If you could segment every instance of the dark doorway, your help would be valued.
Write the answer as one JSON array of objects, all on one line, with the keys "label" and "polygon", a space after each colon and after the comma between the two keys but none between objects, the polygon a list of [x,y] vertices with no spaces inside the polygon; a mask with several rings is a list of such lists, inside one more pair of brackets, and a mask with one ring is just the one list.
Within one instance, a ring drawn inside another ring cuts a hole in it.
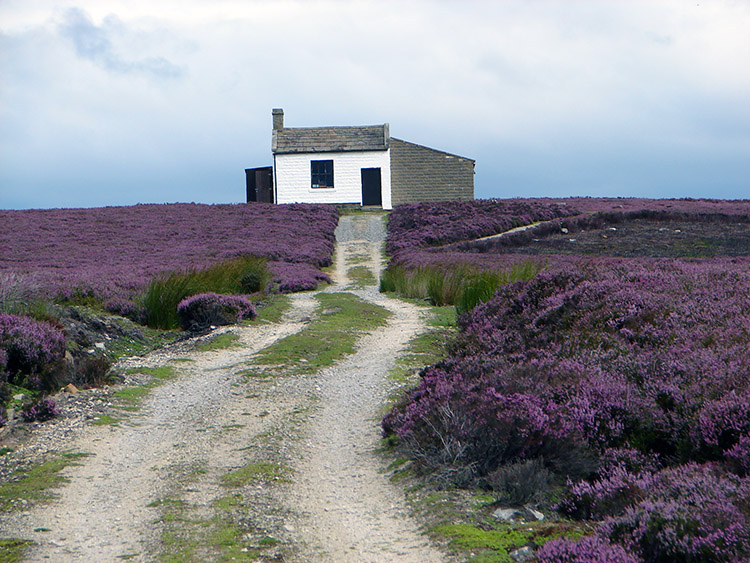
[{"label": "dark doorway", "polygon": [[246,188],[247,202],[262,202],[273,203],[273,180],[272,167],[260,167],[258,168],[245,169],[246,175]]},{"label": "dark doorway", "polygon": [[381,168],[361,168],[362,192],[362,206],[382,206],[381,181]]}]

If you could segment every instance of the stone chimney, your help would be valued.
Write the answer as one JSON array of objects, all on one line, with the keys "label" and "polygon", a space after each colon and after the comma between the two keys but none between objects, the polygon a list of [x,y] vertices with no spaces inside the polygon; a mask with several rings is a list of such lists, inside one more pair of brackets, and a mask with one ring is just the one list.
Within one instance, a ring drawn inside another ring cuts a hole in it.
[{"label": "stone chimney", "polygon": [[284,128],[284,113],[283,109],[279,108],[272,109],[273,129],[275,131],[280,130]]}]

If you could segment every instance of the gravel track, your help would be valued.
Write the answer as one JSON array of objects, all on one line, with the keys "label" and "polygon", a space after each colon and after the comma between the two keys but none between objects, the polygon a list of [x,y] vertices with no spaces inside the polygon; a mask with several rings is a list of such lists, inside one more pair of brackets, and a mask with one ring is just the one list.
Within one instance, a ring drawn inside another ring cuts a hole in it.
[{"label": "gravel track", "polygon": [[[260,400],[244,401],[245,393],[231,386],[239,380],[238,368],[256,352],[277,340],[302,328],[302,320],[313,311],[314,301],[297,299],[295,307],[282,324],[231,328],[242,340],[242,347],[216,351],[183,353],[170,349],[161,350],[142,358],[132,358],[123,362],[122,368],[161,367],[177,359],[188,360],[174,365],[178,371],[178,377],[152,390],[139,412],[124,419],[120,426],[87,426],[76,438],[65,445],[69,450],[91,454],[82,464],[64,471],[70,482],[60,490],[60,498],[48,507],[36,507],[3,523],[2,536],[32,538],[38,543],[29,553],[28,560],[79,561],[97,562],[116,561],[130,554],[130,561],[151,561],[160,541],[160,527],[152,523],[159,515],[148,505],[169,495],[175,486],[174,479],[189,467],[200,465],[204,471],[213,464],[225,467],[241,464],[241,457],[227,454],[226,440],[239,443],[259,433],[274,417],[258,417],[257,413],[280,408],[283,403]],[[221,430],[239,421],[245,425],[241,433]],[[239,415],[252,410],[250,417]],[[39,529],[50,530],[40,534]]]},{"label": "gravel track", "polygon": [[[81,425],[61,437],[42,425],[17,453],[65,449],[93,454],[64,471],[70,482],[59,490],[59,499],[49,505],[3,515],[0,536],[33,539],[37,544],[28,552],[28,561],[143,561],[154,561],[160,548],[162,529],[158,510],[148,505],[174,494],[208,510],[221,493],[218,477],[247,463],[247,450],[262,433],[275,432],[274,451],[294,468],[292,483],[276,485],[270,494],[259,490],[256,521],[272,513],[283,513],[283,521],[274,522],[278,533],[291,548],[286,550],[283,561],[434,562],[447,560],[431,546],[408,515],[402,490],[386,480],[383,461],[378,455],[380,414],[390,387],[386,375],[399,351],[424,327],[418,307],[382,296],[374,285],[360,290],[348,288],[347,268],[353,263],[368,266],[379,280],[385,234],[382,215],[366,214],[342,217],[337,232],[335,283],[324,291],[348,291],[392,311],[388,325],[361,339],[356,353],[314,376],[249,381],[241,375],[252,355],[285,336],[301,330],[317,304],[310,293],[292,296],[292,307],[281,323],[228,328],[241,338],[242,347],[203,352],[178,346],[163,349],[143,357],[123,360],[122,368],[174,365],[178,376],[151,391],[138,412],[126,417],[118,426]],[[291,413],[311,409],[298,431],[285,431]]]},{"label": "gravel track", "polygon": [[[302,446],[302,461],[296,469],[297,476],[288,500],[297,507],[299,531],[304,543],[299,561],[374,562],[436,562],[445,560],[443,555],[432,548],[407,513],[403,491],[389,483],[384,475],[383,461],[375,452],[379,446],[381,409],[387,398],[389,386],[386,376],[396,357],[409,341],[424,328],[418,307],[383,296],[372,285],[365,289],[351,291],[364,299],[387,308],[392,314],[388,324],[360,340],[357,352],[319,375],[321,401],[312,418]],[[368,265],[378,279],[382,268],[381,247],[384,236],[382,218],[365,215],[361,217],[342,216],[337,233],[336,273],[331,291],[344,291],[349,281],[346,275],[348,257],[361,256],[363,248],[369,256]]]}]

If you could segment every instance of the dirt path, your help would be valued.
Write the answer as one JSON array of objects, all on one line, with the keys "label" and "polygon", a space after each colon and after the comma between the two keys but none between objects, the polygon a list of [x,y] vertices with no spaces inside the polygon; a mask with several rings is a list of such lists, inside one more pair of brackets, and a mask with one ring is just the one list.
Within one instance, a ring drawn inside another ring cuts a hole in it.
[{"label": "dirt path", "polygon": [[[358,352],[320,374],[321,402],[310,423],[290,500],[297,509],[300,534],[305,543],[300,561],[383,562],[399,561],[430,562],[444,561],[442,555],[430,548],[426,539],[406,515],[403,492],[390,484],[382,474],[383,466],[376,453],[379,443],[379,421],[388,390],[386,376],[398,353],[423,327],[418,307],[381,296],[374,285],[352,293],[391,310],[392,316],[388,324],[360,341]],[[337,254],[334,291],[345,289],[348,282],[347,262],[365,262],[379,280],[381,265],[380,243],[384,238],[380,217],[342,217],[337,235]]]},{"label": "dirt path", "polygon": [[[14,518],[2,534],[34,539],[39,544],[29,553],[29,560],[76,561],[116,561],[131,554],[131,560],[148,560],[160,541],[160,528],[152,524],[157,515],[148,505],[168,495],[175,485],[173,480],[191,466],[216,464],[218,459],[228,466],[241,463],[238,458],[219,454],[227,440],[239,442],[263,430],[256,417],[239,415],[247,407],[264,411],[275,406],[264,401],[242,402],[243,393],[233,388],[237,367],[254,353],[302,327],[302,320],[313,311],[314,301],[298,299],[286,322],[275,325],[231,328],[242,339],[243,347],[213,352],[176,353],[170,349],[161,350],[145,357],[127,360],[124,367],[161,367],[179,358],[179,377],[154,389],[136,415],[126,418],[120,426],[89,426],[77,439],[66,445],[72,451],[92,454],[80,466],[65,470],[70,483],[60,490],[60,499],[49,506],[35,508]],[[221,431],[239,419],[247,419],[242,433]],[[34,530],[50,530],[41,535]],[[274,408],[282,408],[279,401]]]},{"label": "dirt path", "polygon": [[[230,328],[241,339],[242,347],[204,352],[167,349],[127,361],[126,367],[174,366],[178,376],[153,390],[138,413],[126,418],[119,426],[87,426],[66,447],[72,451],[91,453],[80,466],[66,469],[70,483],[61,489],[59,501],[4,518],[0,535],[35,539],[36,544],[28,554],[29,561],[153,561],[161,546],[163,525],[153,503],[175,495],[208,512],[222,493],[219,477],[248,462],[247,451],[264,434],[275,433],[274,453],[293,461],[293,482],[279,487],[269,497],[258,485],[258,514],[248,515],[256,520],[271,519],[293,547],[284,556],[299,561],[444,561],[429,545],[414,523],[408,519],[402,491],[389,483],[383,473],[383,461],[377,457],[380,410],[388,392],[386,374],[396,355],[423,327],[417,307],[378,294],[376,285],[352,292],[393,312],[389,324],[361,340],[358,352],[314,377],[272,379],[249,382],[241,375],[253,354],[281,338],[302,329],[317,305],[311,294],[293,296],[293,306],[281,323]],[[337,234],[335,284],[325,291],[348,291],[347,268],[354,263],[368,267],[379,278],[384,227],[381,215],[343,216]],[[306,412],[313,409],[294,431],[286,431],[293,413]],[[274,502],[284,505],[277,510],[268,505]]]}]

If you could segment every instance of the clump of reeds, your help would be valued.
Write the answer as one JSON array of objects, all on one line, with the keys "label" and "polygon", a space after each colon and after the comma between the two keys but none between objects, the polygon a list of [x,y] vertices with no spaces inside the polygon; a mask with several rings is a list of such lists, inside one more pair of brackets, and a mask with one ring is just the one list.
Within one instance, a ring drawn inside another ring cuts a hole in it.
[{"label": "clump of reeds", "polygon": [[384,292],[395,292],[404,297],[429,300],[434,306],[455,305],[459,312],[469,311],[475,306],[490,299],[501,286],[512,282],[532,279],[544,266],[537,261],[528,260],[506,268],[500,268],[493,270],[481,270],[469,265],[461,265],[451,268],[430,265],[412,268],[396,265],[389,267],[382,276],[380,289]]},{"label": "clump of reeds", "polygon": [[185,298],[202,293],[232,294],[250,294],[265,291],[271,282],[271,275],[266,265],[266,259],[253,256],[244,256],[229,260],[204,269],[191,269],[166,273],[152,280],[143,298],[143,303],[147,325],[156,328],[169,329],[179,327],[179,320],[176,306]]}]

